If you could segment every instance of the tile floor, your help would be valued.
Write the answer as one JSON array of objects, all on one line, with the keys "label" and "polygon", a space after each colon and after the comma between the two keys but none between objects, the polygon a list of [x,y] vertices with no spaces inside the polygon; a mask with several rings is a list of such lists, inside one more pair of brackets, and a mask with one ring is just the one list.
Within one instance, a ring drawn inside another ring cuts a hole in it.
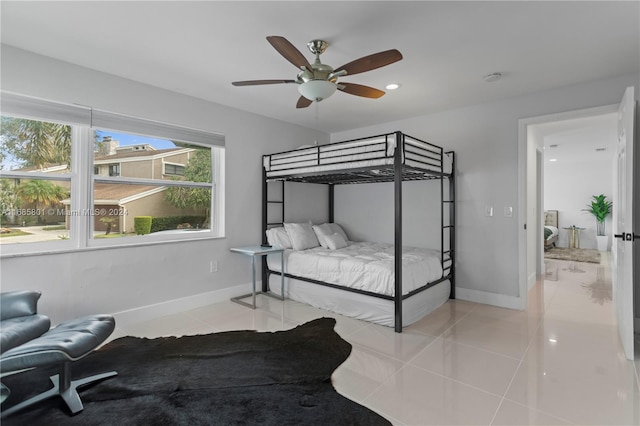
[{"label": "tile floor", "polygon": [[254,310],[229,302],[221,303],[117,329],[112,338],[128,335],[150,337],[207,333],[239,329],[270,331],[288,329],[317,317],[328,316],[336,318],[338,333],[353,345],[352,355],[333,373],[332,380],[338,392],[386,417],[395,425],[640,425],[640,355],[634,361],[627,361],[622,354],[612,311],[610,279],[606,256],[601,265],[548,260],[546,280],[538,282],[530,292],[528,310],[523,312],[461,301],[451,301],[398,335],[389,328],[344,317],[288,300],[283,302],[263,296],[258,297],[259,308]]}]

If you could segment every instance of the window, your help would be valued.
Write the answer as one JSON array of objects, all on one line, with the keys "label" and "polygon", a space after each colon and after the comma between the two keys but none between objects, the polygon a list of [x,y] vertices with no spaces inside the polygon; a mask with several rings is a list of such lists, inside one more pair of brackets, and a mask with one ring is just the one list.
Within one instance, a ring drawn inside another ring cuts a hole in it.
[{"label": "window", "polygon": [[33,252],[82,249],[92,247],[223,236],[224,225],[224,140],[220,135],[93,110],[87,115],[84,108],[53,103],[20,96],[2,94],[2,132],[0,136],[0,201],[2,208],[0,243],[3,255]]},{"label": "window", "polygon": [[112,164],[108,166],[109,170],[109,171],[108,175],[112,177],[115,176],[120,176],[120,164]]},{"label": "window", "polygon": [[168,175],[183,176],[184,176],[185,170],[185,166],[177,164],[173,164],[165,163],[164,166],[164,174]]},{"label": "window", "polygon": [[[1,116],[0,148],[1,172],[0,183],[0,201],[1,207],[0,226],[3,230],[0,234],[0,244],[6,244],[45,241],[61,242],[70,238],[70,230],[65,226],[64,203],[71,199],[71,154],[73,141],[71,126],[56,123]],[[5,171],[12,171],[11,175],[5,177]]]}]

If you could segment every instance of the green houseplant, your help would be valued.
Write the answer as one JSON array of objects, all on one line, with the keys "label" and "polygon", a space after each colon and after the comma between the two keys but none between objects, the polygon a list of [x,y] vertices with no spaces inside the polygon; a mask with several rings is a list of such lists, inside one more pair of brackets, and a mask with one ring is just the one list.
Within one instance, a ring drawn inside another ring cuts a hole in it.
[{"label": "green houseplant", "polygon": [[607,216],[611,213],[613,203],[606,200],[606,196],[602,194],[592,196],[592,203],[587,205],[588,208],[582,210],[589,212],[594,216],[596,220],[596,224],[597,236],[605,236],[605,220]]}]

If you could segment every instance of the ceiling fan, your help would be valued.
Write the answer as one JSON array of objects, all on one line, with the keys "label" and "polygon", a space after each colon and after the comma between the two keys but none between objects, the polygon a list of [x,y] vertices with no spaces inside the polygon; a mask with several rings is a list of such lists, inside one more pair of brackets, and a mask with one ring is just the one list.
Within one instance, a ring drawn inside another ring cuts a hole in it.
[{"label": "ceiling fan", "polygon": [[295,66],[301,70],[297,75],[295,80],[254,80],[233,82],[233,86],[244,86],[274,84],[283,84],[294,83],[299,85],[298,89],[301,95],[297,103],[296,108],[306,108],[314,101],[318,102],[329,97],[337,90],[354,95],[369,98],[379,98],[386,92],[367,86],[344,82],[338,82],[338,78],[347,75],[352,75],[376,69],[393,63],[402,59],[402,54],[396,49],[384,51],[366,56],[355,60],[336,69],[321,63],[320,56],[329,45],[325,40],[313,40],[306,44],[310,51],[316,55],[314,63],[310,64],[303,54],[285,38],[281,36],[268,36],[267,40],[281,55]]}]

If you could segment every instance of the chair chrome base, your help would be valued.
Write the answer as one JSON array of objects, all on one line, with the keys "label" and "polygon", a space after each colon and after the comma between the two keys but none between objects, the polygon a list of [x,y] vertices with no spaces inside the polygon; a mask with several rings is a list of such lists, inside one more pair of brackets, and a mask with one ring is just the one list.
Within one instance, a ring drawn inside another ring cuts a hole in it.
[{"label": "chair chrome base", "polygon": [[60,374],[49,377],[54,387],[46,391],[5,410],[2,409],[1,418],[4,418],[16,412],[43,400],[59,395],[62,397],[73,415],[83,410],[83,405],[78,394],[77,389],[85,385],[117,375],[116,371],[96,375],[73,381],[71,380],[70,363],[66,362],[62,366]]}]

